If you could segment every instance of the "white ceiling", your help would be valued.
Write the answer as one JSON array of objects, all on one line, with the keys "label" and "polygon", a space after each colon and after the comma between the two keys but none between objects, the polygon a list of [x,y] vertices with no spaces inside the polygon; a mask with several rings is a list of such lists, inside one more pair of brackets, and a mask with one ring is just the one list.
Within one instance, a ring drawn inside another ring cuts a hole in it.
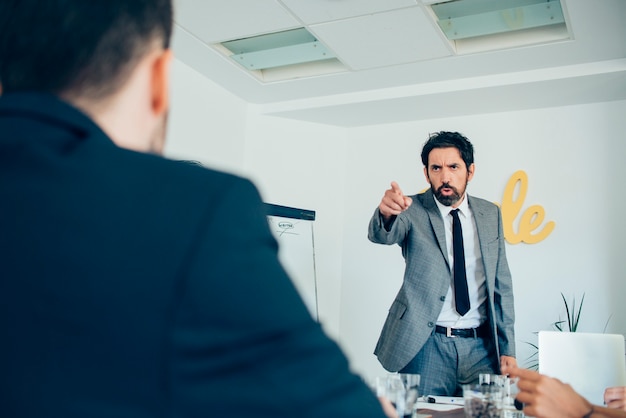
[{"label": "white ceiling", "polygon": [[[569,39],[556,42],[540,42],[529,46],[497,49],[490,52],[472,52],[468,49],[461,50],[448,42],[431,18],[428,0],[175,0],[174,52],[180,60],[247,102],[258,105],[261,112],[276,116],[343,126],[358,126],[464,115],[626,99],[626,0],[561,0],[569,31]],[[346,69],[342,72],[271,82],[262,82],[211,46],[224,41],[291,29],[305,27],[335,53]]]}]

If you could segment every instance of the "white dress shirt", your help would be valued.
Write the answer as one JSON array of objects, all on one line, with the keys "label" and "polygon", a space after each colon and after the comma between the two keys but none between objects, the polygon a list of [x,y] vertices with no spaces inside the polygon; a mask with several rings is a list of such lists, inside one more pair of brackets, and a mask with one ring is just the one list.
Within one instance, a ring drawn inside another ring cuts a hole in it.
[{"label": "white dress shirt", "polygon": [[[487,295],[485,281],[485,276],[478,236],[473,215],[468,203],[467,195],[464,195],[461,203],[458,207],[463,235],[466,273],[470,303],[470,310],[462,317],[456,312],[451,282],[449,286],[443,307],[436,323],[441,326],[455,328],[475,328],[482,324],[486,315],[486,304]],[[441,213],[445,228],[445,236],[450,267],[452,270],[454,263],[452,233],[452,217],[450,213],[454,208],[441,204],[435,197],[435,202]]]}]

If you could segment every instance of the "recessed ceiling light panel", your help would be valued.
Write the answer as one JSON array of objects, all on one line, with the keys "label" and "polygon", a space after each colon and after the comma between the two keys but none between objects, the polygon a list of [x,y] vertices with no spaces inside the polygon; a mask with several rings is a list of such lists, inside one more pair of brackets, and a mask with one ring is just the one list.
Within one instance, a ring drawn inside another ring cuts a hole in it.
[{"label": "recessed ceiling light panel", "polygon": [[222,42],[214,46],[232,60],[265,81],[274,80],[272,76],[267,77],[271,71],[280,71],[281,77],[290,78],[296,78],[302,76],[311,76],[312,69],[321,69],[323,74],[329,71],[336,72],[345,69],[336,58],[333,52],[320,42],[309,32],[304,28],[290,30]]},{"label": "recessed ceiling light panel", "polygon": [[[560,0],[453,0],[435,3],[430,6],[438,25],[447,39],[453,42],[459,51],[460,42],[468,40],[475,44],[475,39],[481,39],[485,41],[485,50],[489,50],[488,43],[500,44],[496,38],[500,35],[504,36],[508,39],[515,39],[515,46],[537,43],[537,34],[531,31],[541,31],[550,34],[550,38],[546,38],[546,42],[554,40],[554,32],[562,33],[561,39],[568,37],[566,23]],[[515,37],[510,34],[520,32]]]}]

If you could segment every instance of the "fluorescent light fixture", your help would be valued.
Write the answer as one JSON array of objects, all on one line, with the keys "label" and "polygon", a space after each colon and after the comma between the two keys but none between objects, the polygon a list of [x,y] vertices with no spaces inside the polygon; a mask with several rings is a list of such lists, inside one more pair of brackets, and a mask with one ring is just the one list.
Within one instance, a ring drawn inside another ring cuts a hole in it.
[{"label": "fluorescent light fixture", "polygon": [[232,52],[231,59],[249,70],[262,70],[298,64],[327,60],[335,58],[334,54],[329,50],[304,28],[297,29],[274,33],[266,34],[248,38],[223,42],[220,45]]},{"label": "fluorescent light fixture", "polygon": [[538,28],[555,25],[565,25],[565,20],[562,8],[559,0],[453,0],[434,4],[431,7],[437,18],[438,25],[449,40],[460,40],[477,37]]}]

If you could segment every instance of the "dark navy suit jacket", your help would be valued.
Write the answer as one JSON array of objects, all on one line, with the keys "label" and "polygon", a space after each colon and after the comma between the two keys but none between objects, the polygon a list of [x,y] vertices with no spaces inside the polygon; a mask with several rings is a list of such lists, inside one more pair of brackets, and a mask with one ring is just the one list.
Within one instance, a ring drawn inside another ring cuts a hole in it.
[{"label": "dark navy suit jacket", "polygon": [[310,316],[276,257],[277,245],[268,228],[258,192],[249,181],[220,172],[119,148],[83,113],[50,95],[23,93],[0,96],[0,417],[118,417],[383,417],[377,400],[359,378],[348,371],[347,359]]}]

